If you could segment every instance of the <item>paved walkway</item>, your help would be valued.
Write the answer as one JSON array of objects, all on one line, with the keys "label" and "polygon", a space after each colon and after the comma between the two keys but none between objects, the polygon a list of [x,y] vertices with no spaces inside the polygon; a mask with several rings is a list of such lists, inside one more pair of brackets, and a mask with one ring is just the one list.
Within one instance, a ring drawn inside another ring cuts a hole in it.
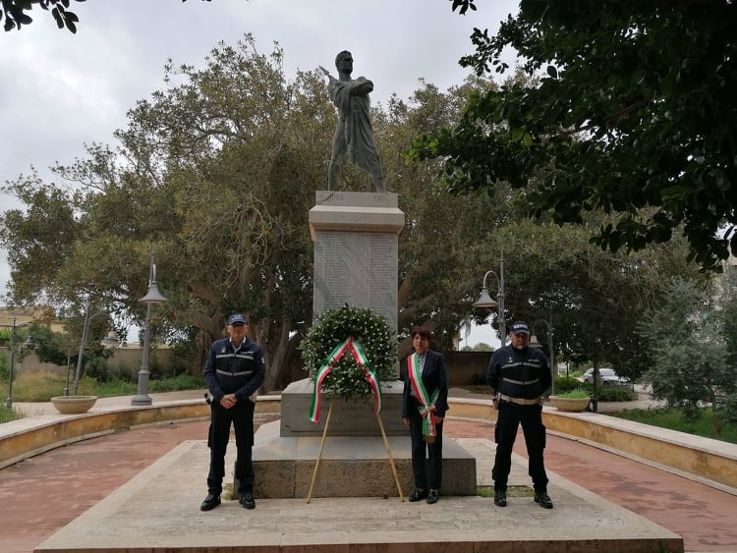
[{"label": "paved walkway", "polygon": [[[63,447],[0,470],[0,502],[3,512],[0,528],[0,550],[4,553],[29,553],[41,542],[184,440],[205,438],[208,422],[188,422],[136,429],[117,433]],[[566,438],[549,435],[546,453],[546,464],[550,470],[683,536],[686,550],[694,552],[719,551],[737,552],[737,526],[734,522],[737,511],[737,497],[704,485]],[[448,419],[446,433],[451,437],[486,438],[491,436],[492,424]],[[130,398],[109,398],[100,401],[111,406],[129,403]],[[524,441],[520,435],[516,448],[517,453],[525,456]],[[199,392],[186,392],[179,399],[199,396]],[[36,409],[47,409],[37,404],[31,404],[23,411]],[[204,482],[190,484],[205,486]]]}]

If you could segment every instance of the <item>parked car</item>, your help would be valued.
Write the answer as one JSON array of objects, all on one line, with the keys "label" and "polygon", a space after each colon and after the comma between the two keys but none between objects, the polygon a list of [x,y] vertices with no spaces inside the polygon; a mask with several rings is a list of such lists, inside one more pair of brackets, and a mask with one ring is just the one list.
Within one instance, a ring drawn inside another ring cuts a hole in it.
[{"label": "parked car", "polygon": [[[613,368],[601,368],[598,369],[599,375],[599,383],[605,386],[609,385],[630,386],[630,379],[617,375]],[[581,380],[586,383],[593,384],[594,376],[594,368],[588,368],[584,373]]]}]

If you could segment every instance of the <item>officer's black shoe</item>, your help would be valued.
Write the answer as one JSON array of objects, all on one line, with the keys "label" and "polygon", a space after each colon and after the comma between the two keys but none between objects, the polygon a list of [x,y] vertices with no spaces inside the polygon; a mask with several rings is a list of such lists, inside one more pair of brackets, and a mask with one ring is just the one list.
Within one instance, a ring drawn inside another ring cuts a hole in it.
[{"label": "officer's black shoe", "polygon": [[495,490],[494,495],[494,504],[499,507],[507,507],[507,495],[505,490]]},{"label": "officer's black shoe", "polygon": [[414,488],[408,499],[410,503],[411,502],[416,502],[428,497],[428,493],[426,489]]},{"label": "officer's black shoe", "polygon": [[554,506],[552,501],[548,494],[544,492],[535,494],[534,501],[544,508],[548,509],[552,509]]},{"label": "officer's black shoe", "polygon": [[249,509],[254,509],[256,504],[253,496],[252,492],[245,492],[240,494],[239,498],[239,502],[244,508]]},{"label": "officer's black shoe", "polygon": [[431,489],[427,498],[426,501],[429,504],[433,504],[437,502],[439,498],[439,490],[435,489]]},{"label": "officer's black shoe", "polygon": [[215,493],[209,493],[201,504],[200,509],[202,511],[208,511],[213,509],[218,506],[221,502],[220,495]]}]

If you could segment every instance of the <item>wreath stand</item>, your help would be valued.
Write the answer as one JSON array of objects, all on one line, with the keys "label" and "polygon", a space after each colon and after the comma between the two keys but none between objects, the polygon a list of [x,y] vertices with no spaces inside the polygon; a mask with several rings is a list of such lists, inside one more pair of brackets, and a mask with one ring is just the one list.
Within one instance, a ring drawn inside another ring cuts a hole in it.
[{"label": "wreath stand", "polygon": [[[330,422],[333,406],[334,398],[331,397],[330,403],[323,431],[318,455],[313,472],[306,503],[310,503],[322,455],[328,429]],[[405,501],[399,480],[398,475],[387,437],[384,428],[380,414],[376,412],[375,416],[380,429],[384,445],[392,471],[396,485],[401,501]]]}]

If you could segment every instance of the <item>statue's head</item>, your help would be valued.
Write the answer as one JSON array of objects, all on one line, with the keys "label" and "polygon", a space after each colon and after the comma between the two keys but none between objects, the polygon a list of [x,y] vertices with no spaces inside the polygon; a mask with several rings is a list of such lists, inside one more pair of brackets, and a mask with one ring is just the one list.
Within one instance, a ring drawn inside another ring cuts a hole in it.
[{"label": "statue's head", "polygon": [[340,52],[336,55],[335,62],[336,69],[341,73],[351,74],[353,70],[353,60],[351,52],[345,50]]}]

